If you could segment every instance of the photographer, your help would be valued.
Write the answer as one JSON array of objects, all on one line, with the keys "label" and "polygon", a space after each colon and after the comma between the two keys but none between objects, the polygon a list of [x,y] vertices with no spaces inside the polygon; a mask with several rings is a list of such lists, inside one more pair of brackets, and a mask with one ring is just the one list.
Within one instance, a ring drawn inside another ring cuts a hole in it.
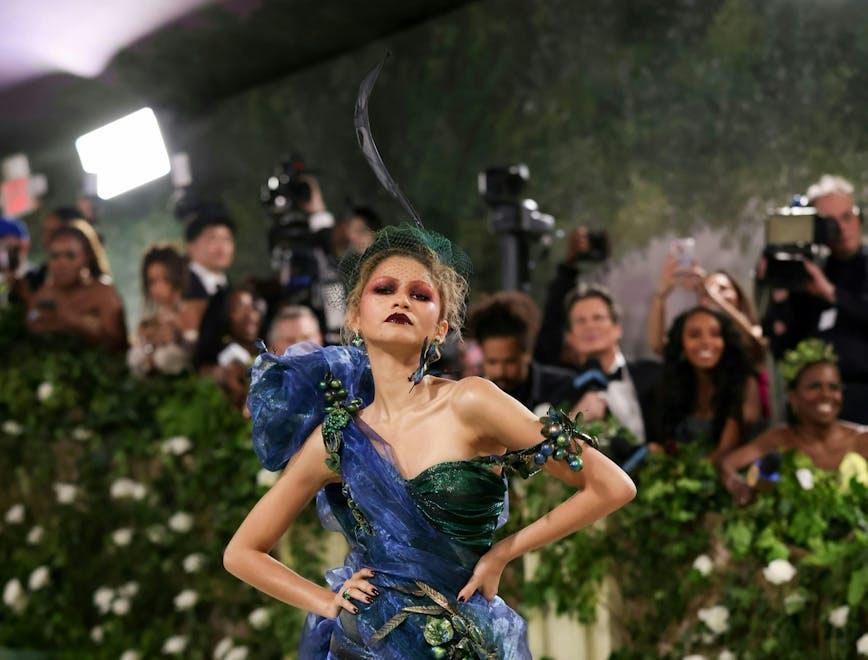
[{"label": "photographer", "polygon": [[[844,385],[844,399],[841,418],[853,422],[868,423],[868,252],[862,242],[862,216],[854,202],[852,184],[841,177],[826,175],[808,189],[807,196],[819,217],[834,220],[837,228],[829,242],[831,254],[822,268],[808,259],[803,262],[807,277],[806,284],[790,289],[774,289],[771,293],[771,301],[764,319],[765,332],[771,338],[773,354],[778,358],[805,337],[818,337],[831,344],[840,358],[841,375]],[[758,273],[760,279],[765,274],[762,261]]]},{"label": "photographer", "polygon": [[[568,294],[576,288],[580,274],[579,263],[584,259],[588,259],[592,250],[590,233],[586,227],[579,227],[571,232],[568,238],[565,259],[557,265],[555,275],[548,288],[541,327],[534,350],[534,359],[543,364],[554,365],[572,368],[578,364],[580,359],[569,343],[565,342],[565,328],[568,328],[567,313],[564,304]],[[608,253],[607,245],[603,252]]]}]

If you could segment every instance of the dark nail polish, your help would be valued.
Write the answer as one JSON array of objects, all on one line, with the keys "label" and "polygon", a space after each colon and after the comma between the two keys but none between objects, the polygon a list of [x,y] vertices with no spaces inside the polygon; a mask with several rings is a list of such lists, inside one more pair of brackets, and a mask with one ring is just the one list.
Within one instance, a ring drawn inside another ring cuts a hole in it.
[{"label": "dark nail polish", "polygon": [[353,614],[357,614],[359,611],[360,610],[356,607],[352,607],[354,608],[352,610]]},{"label": "dark nail polish", "polygon": [[380,594],[379,590],[375,588],[373,590],[374,595],[377,596]]},{"label": "dark nail polish", "polygon": [[458,601],[463,603],[465,600],[466,599],[462,596],[459,596],[458,599]]},{"label": "dark nail polish", "polygon": [[365,597],[365,602],[369,604],[373,602],[372,601],[371,597]]}]

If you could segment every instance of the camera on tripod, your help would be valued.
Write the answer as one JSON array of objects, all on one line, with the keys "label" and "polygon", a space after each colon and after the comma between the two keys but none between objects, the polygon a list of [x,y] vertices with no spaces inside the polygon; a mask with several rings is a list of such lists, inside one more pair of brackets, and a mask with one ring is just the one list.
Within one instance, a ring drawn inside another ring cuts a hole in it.
[{"label": "camera on tripod", "polygon": [[530,177],[528,166],[521,164],[506,166],[490,167],[478,175],[478,189],[490,212],[490,228],[499,238],[501,257],[501,288],[505,290],[528,290],[530,283],[530,271],[533,264],[530,258],[530,245],[539,242],[549,242],[555,229],[554,217],[541,212],[533,199],[522,199],[521,194]]},{"label": "camera on tripod", "polygon": [[836,220],[818,215],[815,208],[808,205],[807,199],[802,196],[795,196],[791,206],[773,209],[768,213],[765,224],[766,244],[763,253],[766,263],[764,280],[772,287],[798,289],[808,281],[809,277],[804,265],[805,261],[819,262],[827,258],[830,253],[830,246],[840,237],[840,230]]}]

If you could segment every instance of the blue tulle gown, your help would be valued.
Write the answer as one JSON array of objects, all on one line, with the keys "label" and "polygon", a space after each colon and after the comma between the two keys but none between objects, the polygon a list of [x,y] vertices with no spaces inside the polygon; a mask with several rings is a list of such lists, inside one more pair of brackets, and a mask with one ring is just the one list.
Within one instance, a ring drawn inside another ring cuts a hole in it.
[{"label": "blue tulle gown", "polygon": [[434,465],[413,479],[405,479],[397,470],[389,444],[354,414],[373,399],[373,382],[366,353],[353,347],[316,347],[307,343],[290,348],[284,356],[262,353],[254,364],[248,404],[254,420],[253,445],[261,463],[270,470],[280,470],[321,422],[331,468],[339,472],[343,483],[326,486],[316,497],[320,518],[327,528],[343,533],[351,549],[344,566],[327,571],[326,580],[335,592],[357,570],[370,567],[380,594],[370,606],[360,602],[357,616],[344,612],[335,620],[309,614],[298,655],[303,659],[513,658],[529,658],[525,621],[498,596],[489,601],[477,593],[466,603],[457,603],[457,594],[467,582],[479,557],[490,547],[495,529],[504,519],[505,482],[490,466],[499,459],[454,461]]}]

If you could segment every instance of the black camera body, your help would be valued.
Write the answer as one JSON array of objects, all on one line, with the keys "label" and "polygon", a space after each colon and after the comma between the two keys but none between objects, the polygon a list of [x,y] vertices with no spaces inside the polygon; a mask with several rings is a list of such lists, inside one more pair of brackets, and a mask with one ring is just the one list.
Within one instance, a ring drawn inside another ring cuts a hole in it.
[{"label": "black camera body", "polygon": [[830,247],[841,235],[836,219],[819,216],[814,208],[806,205],[802,198],[796,205],[774,209],[769,212],[765,225],[766,243],[763,253],[766,263],[764,279],[770,286],[791,289],[800,289],[810,278],[804,266],[805,261],[820,262],[830,254]]}]

